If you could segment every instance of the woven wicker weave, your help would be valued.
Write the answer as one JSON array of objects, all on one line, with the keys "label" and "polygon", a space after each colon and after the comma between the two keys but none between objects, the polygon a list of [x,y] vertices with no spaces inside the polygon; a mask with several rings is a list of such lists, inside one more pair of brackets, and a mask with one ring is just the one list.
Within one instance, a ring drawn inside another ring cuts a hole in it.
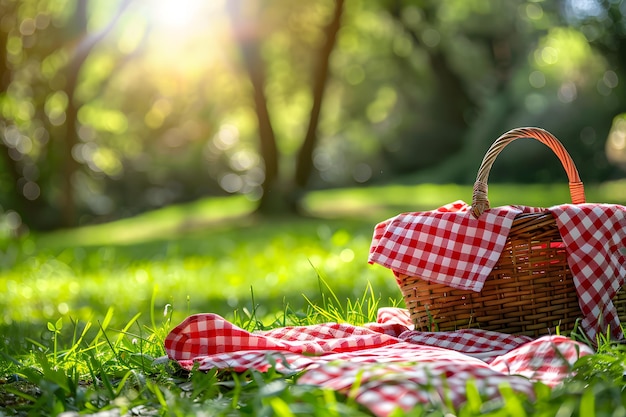
[{"label": "woven wicker weave", "polygon": [[[582,315],[572,277],[567,261],[567,256],[554,218],[550,212],[517,215],[514,220],[502,254],[480,293],[452,288],[445,285],[430,282],[416,276],[399,275],[398,282],[416,330],[429,331],[448,331],[466,328],[478,328],[514,334],[522,334],[536,337],[547,334],[555,334],[556,328],[562,331],[571,330],[576,322]],[[490,169],[497,156],[507,144],[519,138],[533,138],[545,144],[557,155],[567,174],[572,204],[585,203],[584,188],[572,159],[561,143],[552,135],[544,130],[536,128],[520,128],[509,131],[495,141],[486,154],[479,169],[472,199],[472,214],[477,217],[490,206],[487,197],[487,182]],[[614,301],[621,321],[626,322],[626,295],[621,291]]]}]

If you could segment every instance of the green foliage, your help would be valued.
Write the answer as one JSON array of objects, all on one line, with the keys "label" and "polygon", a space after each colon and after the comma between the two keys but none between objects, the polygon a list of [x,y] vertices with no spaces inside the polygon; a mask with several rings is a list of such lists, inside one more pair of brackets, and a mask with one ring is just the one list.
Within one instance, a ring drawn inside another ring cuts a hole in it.
[{"label": "green foliage", "polygon": [[[55,324],[49,323],[48,327],[54,334],[52,348],[40,343],[32,342],[37,349],[29,353],[21,352],[19,362],[5,354],[5,358],[19,365],[10,369],[16,382],[0,385],[0,400],[6,404],[15,412],[26,411],[30,415],[56,415],[65,411],[92,411],[120,406],[124,404],[145,404],[145,398],[140,398],[145,391],[148,377],[154,383],[165,382],[169,374],[164,370],[167,364],[159,365],[155,362],[155,357],[164,355],[163,338],[171,323],[168,317],[158,328],[144,328],[138,325],[135,317],[121,330],[111,331],[106,327],[112,314],[111,309],[104,318],[96,335],[88,340],[87,332],[93,323],[88,322],[81,326],[78,322],[73,323],[73,336],[65,347],[58,351],[56,335],[62,333],[61,318]],[[138,335],[130,331],[133,326],[138,326]],[[124,402],[115,404],[114,400],[122,398]],[[8,398],[14,398],[13,403],[8,404]]]},{"label": "green foliage", "polygon": [[[354,299],[347,298],[344,306],[329,283],[320,276],[319,280],[321,300],[319,305],[304,296],[309,304],[309,314],[306,315],[313,323],[326,322],[348,323],[359,325],[376,321],[380,299],[376,298],[371,283],[368,282],[366,287],[361,297]],[[389,306],[397,306],[400,302],[390,299],[386,305]]]},{"label": "green foliage", "polygon": [[[242,14],[254,16],[249,25],[230,21],[226,2],[190,1],[187,8],[169,0],[150,6],[140,1],[3,0],[0,4],[0,175],[0,217],[9,216],[12,234],[21,233],[24,224],[38,230],[59,226],[63,212],[70,218],[74,209],[82,224],[124,217],[175,202],[182,202],[208,195],[245,194],[255,202],[260,198],[266,162],[259,156],[256,104],[238,50],[243,38],[258,46],[273,134],[281,151],[280,174],[289,178],[311,114],[315,58],[335,3],[330,0],[312,2],[268,1],[263,6],[242,2]],[[392,181],[403,175],[430,176],[430,181],[470,182],[487,146],[502,132],[521,125],[543,126],[561,138],[579,165],[583,180],[597,182],[623,176],[622,147],[617,141],[606,157],[605,146],[614,116],[624,110],[624,71],[618,63],[624,47],[624,11],[619,2],[551,2],[528,0],[409,0],[386,2],[346,1],[341,26],[329,64],[330,72],[316,132],[320,139],[311,156],[316,170],[309,180],[310,188]],[[494,167],[493,180],[547,182],[558,180],[563,171],[545,150],[522,145],[521,151],[502,155],[502,163]]]},{"label": "green foliage", "polygon": [[[282,374],[271,368],[268,372],[184,371],[165,359],[163,341],[172,326],[188,314],[207,311],[221,314],[249,331],[333,321],[360,324],[373,321],[379,306],[403,305],[390,271],[366,265],[367,253],[375,219],[414,205],[435,206],[471,192],[470,187],[446,186],[436,195],[437,186],[427,185],[418,187],[398,187],[346,190],[346,195],[355,197],[349,211],[364,213],[362,220],[330,219],[282,219],[267,223],[229,217],[234,213],[245,213],[250,207],[245,200],[207,201],[168,209],[112,224],[30,237],[20,242],[6,242],[2,254],[7,262],[0,272],[0,309],[2,316],[0,343],[0,404],[5,415],[56,415],[64,411],[86,413],[117,409],[123,414],[133,412],[155,413],[166,416],[194,416],[210,410],[214,416],[290,415],[347,416],[370,415],[353,400],[358,380],[347,394],[297,384],[299,373]],[[472,382],[467,388],[468,402],[456,408],[449,403],[420,405],[407,412],[395,411],[394,416],[608,416],[626,415],[625,347],[600,336],[596,354],[581,358],[574,366],[575,375],[563,385],[553,389],[536,382],[533,399],[520,395],[503,385],[500,400],[488,400]],[[336,191],[311,195],[311,206],[318,212],[332,213],[328,206],[350,200]],[[542,192],[540,187],[522,187],[513,193],[494,187],[493,201]],[[607,188],[592,188],[590,195],[597,196],[620,192],[623,184],[612,184]],[[543,201],[562,198],[549,187],[544,189]],[[237,297],[232,306],[225,297]],[[371,209],[373,202],[383,207]],[[225,211],[217,209],[224,202]]]},{"label": "green foliage", "polygon": [[[163,354],[162,341],[171,325],[170,318],[165,318],[157,328],[138,326],[134,318],[120,331],[103,331],[87,342],[83,334],[56,353],[50,346],[40,345],[40,350],[21,354],[18,361],[4,356],[15,364],[3,370],[5,376],[0,385],[0,403],[4,404],[9,415],[56,415],[65,411],[90,412],[117,409],[123,414],[132,411],[157,412],[165,416],[192,416],[210,409],[214,416],[246,416],[269,415],[360,416],[371,415],[353,400],[350,392],[345,395],[327,389],[297,384],[298,373],[278,373],[273,366],[265,374],[251,370],[241,373],[212,370],[202,372],[195,369],[189,372],[178,369],[175,364],[159,358]],[[500,399],[487,399],[473,381],[469,381],[466,391],[467,401],[458,408],[450,404],[422,404],[407,412],[397,410],[391,414],[395,417],[456,415],[462,417],[487,416],[623,416],[626,410],[623,373],[626,368],[626,353],[623,346],[607,343],[599,347],[599,353],[581,358],[574,366],[575,376],[553,389],[535,382],[533,398],[513,392],[507,385],[500,387]],[[306,319],[309,324],[335,315],[334,309],[326,311],[319,305],[311,305],[314,313]],[[273,326],[301,322],[302,317],[288,311],[284,322],[275,322]],[[365,300],[356,299],[353,305],[366,305]],[[76,336],[78,326],[75,322],[73,331]],[[357,390],[358,380],[352,388]]]},{"label": "green foliage", "polygon": [[[242,315],[245,308],[260,320],[274,321],[275,310],[305,311],[310,305],[306,298],[334,314],[336,320],[355,322],[371,317],[372,306],[349,306],[346,300],[365,299],[365,292],[371,292],[369,299],[398,300],[401,294],[387,269],[366,264],[375,223],[404,211],[429,210],[458,199],[470,200],[470,186],[425,184],[417,186],[401,185],[312,192],[306,199],[309,212],[327,218],[311,219],[286,218],[266,223],[248,214],[253,204],[243,197],[208,199],[185,205],[173,206],[130,219],[75,229],[0,241],[0,326],[12,326],[12,331],[26,331],[29,324],[45,326],[55,324],[61,314],[64,326],[72,320],[92,321],[94,311],[106,312],[111,306],[130,315],[153,316],[152,303],[161,311],[169,304],[175,321],[191,312],[210,311],[225,315],[237,310]],[[567,185],[531,186],[496,184],[490,188],[490,200],[494,206],[508,204],[552,205],[568,201]],[[620,201],[626,194],[623,181],[587,188],[587,200],[601,202]],[[47,332],[30,332],[49,340],[57,334],[51,329]],[[111,319],[118,328],[124,327],[115,314]],[[249,304],[251,287],[254,291],[254,304]],[[361,311],[362,318],[350,311]]]},{"label": "green foliage", "polygon": [[[117,409],[123,414],[131,410],[157,410],[161,416],[190,416],[210,408],[217,415],[239,415],[243,416],[262,415],[290,416],[299,414],[314,415],[354,416],[369,415],[355,403],[328,389],[296,385],[298,374],[277,373],[273,367],[265,374],[250,370],[240,374],[215,370],[204,372],[196,370],[185,372],[163,358],[163,341],[171,325],[171,314],[155,327],[139,326],[136,315],[120,331],[107,328],[113,313],[111,309],[104,318],[96,335],[88,341],[85,336],[92,323],[88,322],[78,337],[78,323],[74,323],[73,338],[66,347],[57,351],[56,338],[52,347],[37,343],[38,350],[30,353],[20,352],[20,362],[5,355],[6,361],[12,361],[15,365],[4,368],[3,372],[13,371],[14,383],[5,378],[0,386],[0,404],[7,405],[10,412],[47,416],[69,411],[88,412]],[[55,324],[49,323],[48,328],[56,335],[64,330],[59,319]],[[287,311],[284,322],[299,322],[302,316]],[[315,322],[315,317],[305,317],[308,324]]]}]

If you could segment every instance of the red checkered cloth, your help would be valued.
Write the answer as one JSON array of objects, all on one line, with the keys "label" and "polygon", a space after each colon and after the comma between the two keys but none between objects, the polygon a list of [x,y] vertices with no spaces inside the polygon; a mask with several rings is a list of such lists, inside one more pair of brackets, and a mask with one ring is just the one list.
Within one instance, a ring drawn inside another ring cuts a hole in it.
[{"label": "red checkered cloth", "polygon": [[626,275],[626,255],[619,249],[626,247],[626,207],[619,205],[595,204],[565,204],[546,209],[526,206],[505,206],[486,210],[477,220],[473,217],[467,204],[460,200],[432,211],[409,213],[403,213],[376,226],[370,250],[369,261],[389,268],[395,273],[422,277],[427,280],[460,289],[480,292],[486,279],[499,259],[514,219],[519,214],[550,210],[555,217],[568,255],[568,261],[578,293],[581,310],[585,316],[582,325],[588,336],[594,340],[598,332],[604,332],[609,324],[613,338],[622,339],[623,335],[612,299],[624,283]]},{"label": "red checkered cloth", "polygon": [[216,314],[193,314],[172,330],[165,340],[167,355],[188,370],[198,365],[199,370],[228,369],[239,372],[250,369],[264,372],[273,367],[278,371],[289,374],[303,371],[297,383],[328,388],[350,396],[378,416],[387,416],[396,409],[409,410],[420,403],[446,405],[450,400],[456,407],[464,402],[468,383],[474,383],[480,392],[490,398],[498,398],[502,384],[532,397],[534,380],[554,386],[570,375],[572,364],[581,356],[594,353],[589,347],[561,336],[546,336],[536,340],[523,336],[516,336],[474,329],[455,332],[423,333],[414,331],[406,309],[384,308],[379,311],[377,322],[360,327],[344,324],[330,323],[308,326],[287,327],[252,333],[241,329]]}]

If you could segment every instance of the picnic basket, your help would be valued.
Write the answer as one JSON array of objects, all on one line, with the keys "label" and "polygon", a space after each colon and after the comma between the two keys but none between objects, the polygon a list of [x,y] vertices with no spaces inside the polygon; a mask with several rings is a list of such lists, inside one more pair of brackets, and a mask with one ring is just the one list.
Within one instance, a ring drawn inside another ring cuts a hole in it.
[{"label": "picnic basket", "polygon": [[[418,276],[398,274],[397,278],[406,306],[417,331],[450,331],[467,328],[475,328],[536,337],[547,334],[571,330],[582,314],[564,246],[553,215],[548,210],[534,213],[524,213],[516,216],[500,257],[480,292],[452,288],[444,284],[430,282]],[[585,203],[584,188],[573,160],[559,140],[547,131],[537,128],[518,128],[503,134],[489,148],[479,168],[474,188],[471,207],[472,213],[476,218],[488,208],[487,183],[490,170],[498,154],[511,142],[520,138],[536,139],[549,147],[558,157],[568,176],[571,201],[575,204]],[[626,297],[622,289],[613,300],[621,321],[626,323]]]}]

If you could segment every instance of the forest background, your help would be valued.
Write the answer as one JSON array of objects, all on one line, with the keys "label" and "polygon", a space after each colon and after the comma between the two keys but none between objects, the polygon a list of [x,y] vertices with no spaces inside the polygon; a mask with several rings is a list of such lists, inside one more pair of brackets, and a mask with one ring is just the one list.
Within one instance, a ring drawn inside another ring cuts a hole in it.
[{"label": "forest background", "polygon": [[[0,197],[3,236],[118,219],[163,206],[217,195],[244,194],[266,215],[302,211],[301,200],[307,191],[324,188],[389,183],[473,183],[479,162],[491,141],[510,128],[533,125],[548,129],[565,143],[586,183],[599,183],[624,177],[626,157],[626,2],[613,0],[385,0],[249,1],[153,0],[0,0]],[[555,157],[540,144],[523,140],[514,151],[501,154],[489,181],[550,183],[564,181],[564,174]]]}]

